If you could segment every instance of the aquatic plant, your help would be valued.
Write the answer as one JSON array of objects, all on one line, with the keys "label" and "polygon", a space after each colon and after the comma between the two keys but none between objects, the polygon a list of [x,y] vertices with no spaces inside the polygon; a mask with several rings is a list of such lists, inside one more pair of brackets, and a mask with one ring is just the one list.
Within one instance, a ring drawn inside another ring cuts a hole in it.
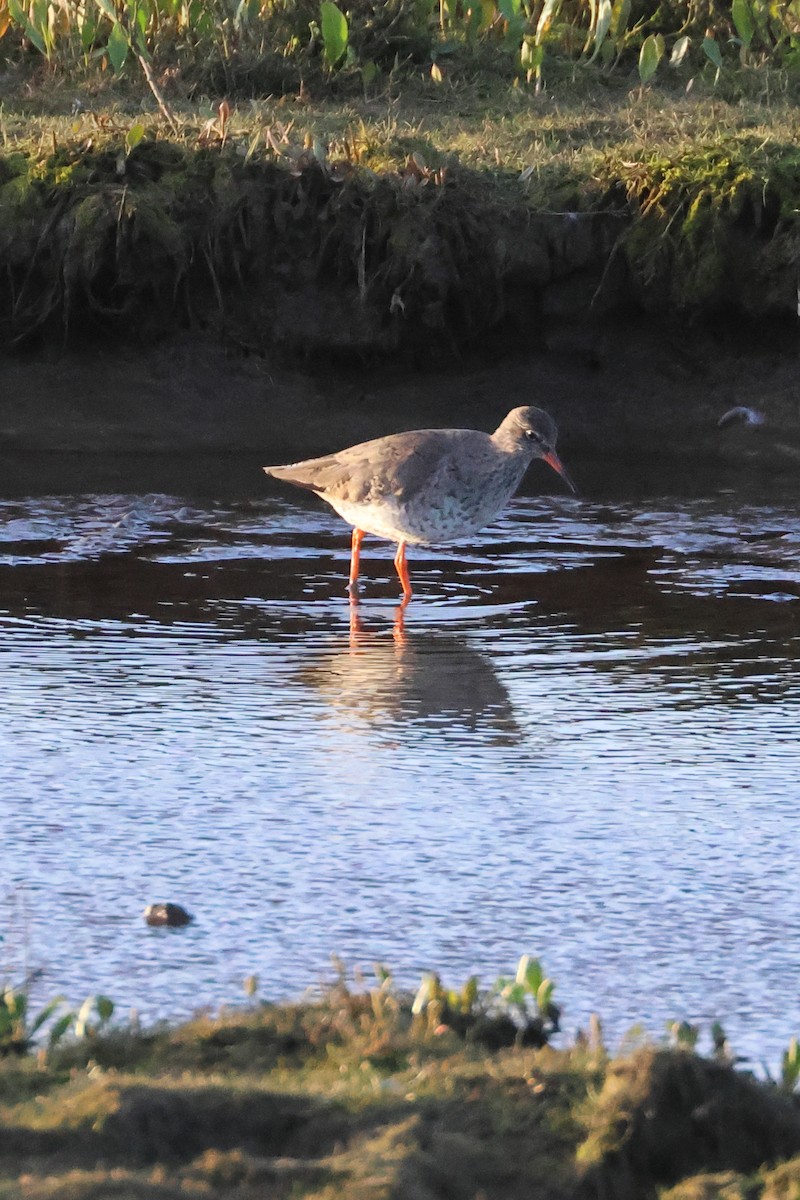
[{"label": "aquatic plant", "polygon": [[[30,1009],[29,994],[8,984],[0,995],[0,1057],[27,1053],[37,1032],[52,1018],[65,1002],[63,995],[55,997],[34,1014]],[[50,1031],[50,1045],[56,1045],[67,1029],[75,1014],[64,1014],[55,1021]]]},{"label": "aquatic plant", "polygon": [[490,989],[481,993],[477,976],[471,976],[460,989],[444,988],[437,973],[425,974],[410,1009],[414,1017],[424,1017],[430,1031],[450,1028],[464,1036],[488,1045],[518,1044],[543,1046],[559,1028],[560,1009],[552,1000],[555,984],[546,975],[538,959],[522,955],[514,978],[499,977]]},{"label": "aquatic plant", "polygon": [[31,1008],[29,992],[24,989],[7,985],[0,995],[0,1057],[24,1054],[30,1049],[40,1031],[46,1031],[48,1047],[55,1047],[69,1031],[77,1038],[95,1037],[106,1028],[114,1011],[114,1002],[104,995],[94,995],[87,998],[79,1010],[62,1011],[66,1002],[65,997],[60,995],[53,998],[34,1013]]},{"label": "aquatic plant", "polygon": [[783,1090],[790,1093],[796,1091],[800,1077],[800,1045],[797,1038],[793,1037],[782,1057],[780,1083]]}]

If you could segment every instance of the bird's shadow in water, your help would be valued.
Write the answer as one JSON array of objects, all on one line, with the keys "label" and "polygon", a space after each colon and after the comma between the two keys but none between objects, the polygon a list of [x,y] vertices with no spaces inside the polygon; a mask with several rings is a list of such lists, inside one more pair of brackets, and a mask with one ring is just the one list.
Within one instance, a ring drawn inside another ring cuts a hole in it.
[{"label": "bird's shadow in water", "polygon": [[321,653],[298,671],[297,678],[326,701],[329,713],[396,735],[405,725],[434,727],[440,737],[488,733],[494,744],[517,744],[522,737],[510,697],[489,656],[473,647],[465,636],[407,630],[402,603],[395,611],[393,627],[367,628],[358,604],[351,604],[348,639],[339,648]]}]

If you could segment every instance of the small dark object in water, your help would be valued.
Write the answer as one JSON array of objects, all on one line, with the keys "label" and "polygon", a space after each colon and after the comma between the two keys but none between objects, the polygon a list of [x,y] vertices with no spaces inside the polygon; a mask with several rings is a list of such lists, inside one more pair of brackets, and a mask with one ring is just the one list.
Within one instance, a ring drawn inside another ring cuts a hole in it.
[{"label": "small dark object in water", "polygon": [[736,406],[725,413],[718,421],[718,428],[722,428],[734,423],[740,423],[747,426],[756,427],[763,425],[766,419],[765,414],[759,411],[746,406]]},{"label": "small dark object in water", "polygon": [[179,905],[171,903],[155,903],[147,906],[143,914],[146,924],[153,926],[183,926],[189,924],[193,919],[192,915]]}]

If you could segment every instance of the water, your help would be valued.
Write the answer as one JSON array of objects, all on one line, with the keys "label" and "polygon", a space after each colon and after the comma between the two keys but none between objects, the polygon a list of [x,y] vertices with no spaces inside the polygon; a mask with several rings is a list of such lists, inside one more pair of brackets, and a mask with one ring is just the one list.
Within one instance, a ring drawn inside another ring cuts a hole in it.
[{"label": "water", "polygon": [[[796,975],[800,937],[795,868],[800,854],[800,674],[800,485],[785,480],[772,496],[751,486],[691,496],[608,496],[607,500],[524,496],[477,542],[445,551],[414,550],[411,565],[417,596],[401,620],[388,545],[365,543],[363,602],[354,621],[343,593],[348,557],[347,529],[317,501],[256,481],[247,494],[210,500],[194,482],[182,494],[43,495],[0,500],[0,817],[2,847],[0,975],[34,971],[37,998],[104,992],[149,1020],[242,999],[241,979],[257,972],[265,997],[292,997],[329,976],[331,952],[355,968],[386,962],[405,986],[433,967],[454,985],[476,971],[487,984],[527,952],[539,954],[556,981],[569,1032],[599,1011],[613,1045],[635,1021],[659,1035],[668,1019],[721,1020],[738,1052],[774,1061],[800,1023]],[[140,916],[146,903],[179,901],[197,918],[186,930],[149,929]]]}]

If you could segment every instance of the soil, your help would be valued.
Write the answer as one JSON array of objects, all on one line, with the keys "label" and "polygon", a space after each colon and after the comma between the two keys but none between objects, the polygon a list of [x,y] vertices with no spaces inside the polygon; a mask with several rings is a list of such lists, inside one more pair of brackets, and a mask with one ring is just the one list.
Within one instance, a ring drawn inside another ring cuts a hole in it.
[{"label": "soil", "polygon": [[[0,445],[7,494],[59,483],[59,473],[70,475],[69,486],[88,491],[113,484],[112,464],[117,475],[134,472],[134,463],[150,460],[152,472],[166,476],[158,487],[178,475],[180,461],[208,456],[229,460],[220,466],[220,477],[256,478],[257,465],[296,460],[404,428],[460,426],[492,429],[511,406],[531,402],[550,410],[560,427],[560,449],[565,460],[588,463],[588,480],[621,457],[640,461],[762,466],[771,472],[794,471],[800,458],[800,381],[795,330],[776,334],[763,341],[696,327],[667,333],[640,316],[579,328],[569,321],[551,321],[533,347],[483,347],[480,354],[422,367],[373,365],[358,370],[328,365],[315,370],[228,351],[215,339],[183,334],[146,349],[123,346],[0,358]],[[763,416],[763,424],[734,420],[721,429],[717,422],[730,409],[745,407]],[[130,472],[120,467],[120,456],[130,458]]]}]

